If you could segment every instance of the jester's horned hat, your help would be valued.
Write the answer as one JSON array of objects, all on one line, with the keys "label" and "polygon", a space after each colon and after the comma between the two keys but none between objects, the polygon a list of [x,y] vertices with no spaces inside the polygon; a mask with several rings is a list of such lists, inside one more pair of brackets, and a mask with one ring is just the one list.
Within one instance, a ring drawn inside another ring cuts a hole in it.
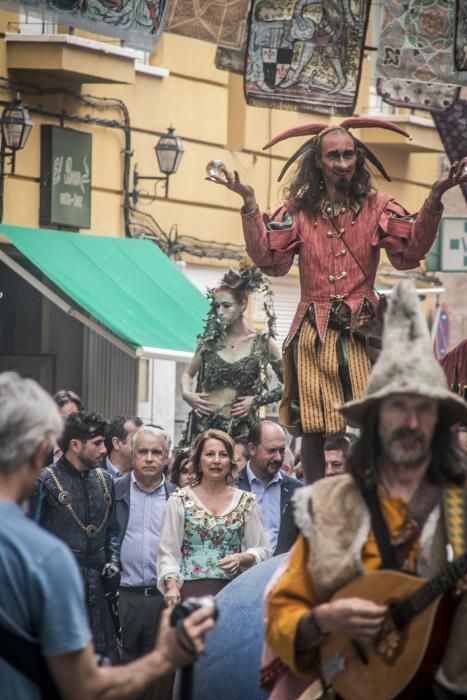
[{"label": "jester's horned hat", "polygon": [[[322,123],[312,123],[291,128],[282,132],[270,140],[263,148],[264,151],[279,142],[292,137],[312,135],[312,137],[296,151],[286,163],[277,180],[281,181],[288,168],[302,155],[308,150],[311,144],[322,138],[326,133],[338,129],[342,129],[346,130],[358,128],[381,128],[393,131],[407,137],[411,141],[411,136],[404,130],[392,123],[384,120],[362,117],[348,118],[337,125],[329,125]],[[384,167],[374,153],[361,141],[353,137],[358,147],[362,149],[366,157],[380,172],[387,181],[391,180]]]}]

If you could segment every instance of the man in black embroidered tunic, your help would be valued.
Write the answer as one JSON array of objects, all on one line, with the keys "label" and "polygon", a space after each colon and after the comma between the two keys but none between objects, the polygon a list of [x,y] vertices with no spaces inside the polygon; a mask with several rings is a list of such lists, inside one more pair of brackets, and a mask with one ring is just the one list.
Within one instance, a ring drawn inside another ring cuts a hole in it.
[{"label": "man in black embroidered tunic", "polygon": [[63,455],[56,464],[44,468],[40,476],[32,513],[36,521],[67,544],[76,558],[84,580],[87,607],[96,653],[107,657],[115,663],[118,659],[118,650],[115,630],[105,593],[117,592],[120,580],[119,529],[115,515],[113,481],[109,473],[99,467],[106,454],[104,443],[105,421],[99,414],[81,411],[68,416],[61,442]]}]

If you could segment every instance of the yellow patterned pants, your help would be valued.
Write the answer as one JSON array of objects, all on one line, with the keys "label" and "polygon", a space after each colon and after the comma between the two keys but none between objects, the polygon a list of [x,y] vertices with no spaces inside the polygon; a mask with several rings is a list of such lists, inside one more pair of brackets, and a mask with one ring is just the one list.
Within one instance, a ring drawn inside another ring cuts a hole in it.
[{"label": "yellow patterned pants", "polygon": [[[279,411],[281,423],[294,435],[305,433],[319,433],[329,436],[341,434],[345,429],[345,420],[336,408],[348,400],[362,398],[371,368],[371,364],[363,344],[329,327],[323,344],[320,339],[316,328],[310,320],[305,319],[299,334],[284,351],[284,391]],[[366,322],[367,318],[359,317],[358,325]]]}]

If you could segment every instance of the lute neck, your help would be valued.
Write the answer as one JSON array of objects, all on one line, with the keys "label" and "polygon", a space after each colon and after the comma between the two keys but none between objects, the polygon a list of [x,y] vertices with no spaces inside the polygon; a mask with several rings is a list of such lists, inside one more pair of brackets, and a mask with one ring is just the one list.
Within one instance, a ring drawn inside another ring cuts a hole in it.
[{"label": "lute neck", "polygon": [[464,576],[467,572],[467,553],[447,565],[442,572],[437,575],[402,601],[394,605],[391,609],[391,615],[397,627],[400,628],[409,623],[411,619],[420,613],[434,601],[438,597],[452,589],[458,580]]}]

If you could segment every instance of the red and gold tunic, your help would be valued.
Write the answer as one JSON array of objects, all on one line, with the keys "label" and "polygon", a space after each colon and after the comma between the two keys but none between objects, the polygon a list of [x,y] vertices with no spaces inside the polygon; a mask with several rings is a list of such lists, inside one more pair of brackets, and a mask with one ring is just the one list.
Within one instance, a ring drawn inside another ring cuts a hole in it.
[{"label": "red and gold tunic", "polygon": [[[282,223],[288,208],[282,207],[271,219],[258,211],[242,216],[247,253],[266,275],[284,276],[292,265],[295,254],[299,256],[301,299],[294,318],[286,344],[294,337],[310,305],[315,305],[317,327],[321,338],[324,339],[332,301],[342,298],[350,308],[353,318],[360,312],[365,297],[374,307],[377,303],[374,285],[381,248],[385,249],[391,262],[397,270],[415,269],[434,243],[442,211],[436,213],[423,207],[415,218],[407,216],[407,211],[388,194],[376,192],[369,195],[356,214],[350,208],[334,219],[338,232],[320,211],[316,216],[304,211],[294,214],[287,228]],[[349,248],[358,260],[362,271],[350,253]],[[343,244],[344,236],[348,247]]]},{"label": "red and gold tunic", "polygon": [[[379,301],[374,286],[381,249],[385,249],[392,264],[396,269],[405,270],[416,268],[434,242],[442,211],[435,212],[424,206],[414,218],[387,193],[372,192],[355,212],[351,206],[331,220],[320,211],[316,215],[304,210],[291,214],[286,205],[279,209],[272,218],[257,211],[242,216],[247,253],[266,275],[284,276],[289,270],[297,253],[300,279],[301,298],[284,346],[285,351],[301,328],[309,337],[300,339],[299,358],[303,343],[316,347],[315,339],[303,323],[309,309],[314,310],[314,327],[323,348],[322,356],[308,357],[306,372],[299,361],[294,369],[290,369],[291,358],[284,355],[285,383],[280,419],[292,433],[317,432],[335,435],[344,429],[344,421],[334,409],[335,403],[343,403],[344,393],[338,377],[338,364],[335,357],[336,331],[328,330],[329,316],[336,303],[343,302],[350,312],[350,326],[355,329],[366,300],[375,312]],[[350,388],[353,398],[359,398],[364,390],[370,366],[362,347],[351,341],[346,350],[350,367]],[[300,403],[301,426],[297,428],[286,409],[294,399]],[[294,375],[298,388],[287,386]],[[315,386],[310,389],[310,377]]]}]

